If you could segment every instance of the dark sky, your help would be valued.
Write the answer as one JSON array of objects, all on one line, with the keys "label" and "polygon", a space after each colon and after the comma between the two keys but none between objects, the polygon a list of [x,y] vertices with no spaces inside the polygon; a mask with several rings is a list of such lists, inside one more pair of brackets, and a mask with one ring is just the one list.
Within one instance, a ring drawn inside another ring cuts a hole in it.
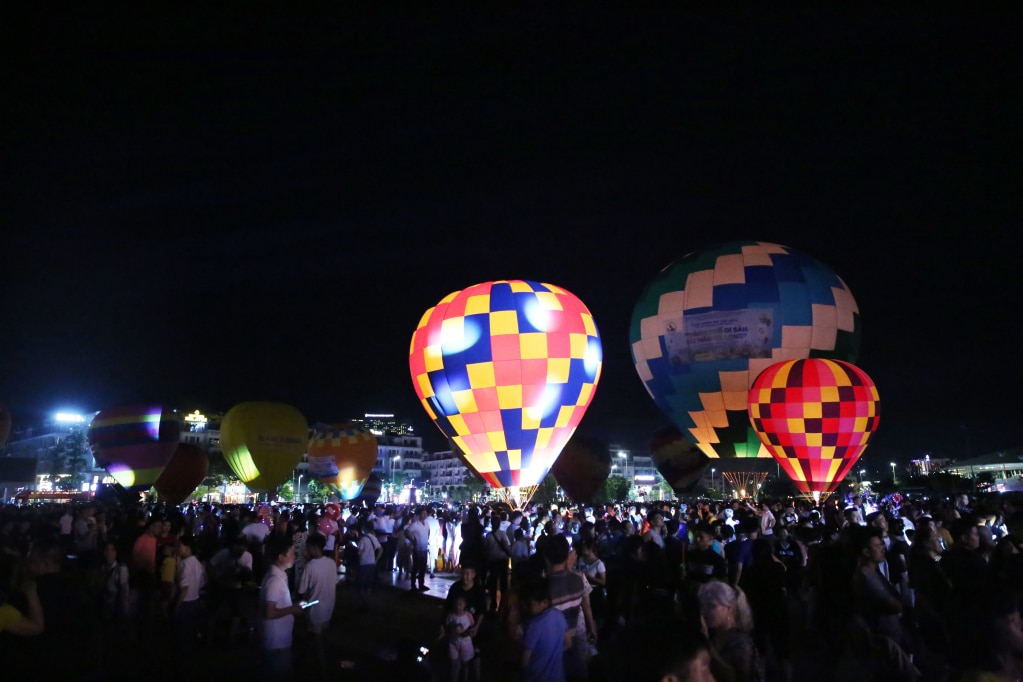
[{"label": "dark sky", "polygon": [[401,413],[435,435],[411,388],[407,345],[422,313],[449,292],[488,279],[519,278],[558,283],[589,305],[604,339],[604,375],[582,429],[637,448],[667,423],[635,375],[627,342],[633,302],[657,270],[694,249],[732,239],[772,240],[809,253],[837,270],[857,297],[864,324],[860,365],[877,381],[883,404],[881,426],[865,456],[879,467],[925,454],[961,456],[1020,445],[1021,251],[1020,132],[1023,110],[1019,24],[1015,17],[895,9],[704,13],[673,9],[597,9],[562,3],[555,8],[356,10],[321,16],[103,16],[85,7],[48,24],[16,57],[5,107],[3,303],[1,399],[17,413],[73,407],[87,411],[138,400],[160,400],[186,409],[223,410],[246,399],[292,402],[312,421],[332,421],[379,409]]}]

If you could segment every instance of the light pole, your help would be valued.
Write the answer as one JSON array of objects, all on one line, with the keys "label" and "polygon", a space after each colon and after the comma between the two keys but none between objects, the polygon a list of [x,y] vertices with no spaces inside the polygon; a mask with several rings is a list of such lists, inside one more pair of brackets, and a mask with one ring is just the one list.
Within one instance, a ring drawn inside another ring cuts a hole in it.
[{"label": "light pole", "polygon": [[714,468],[711,469],[712,475],[711,484],[712,490],[716,490],[714,479],[716,469]]},{"label": "light pole", "polygon": [[890,464],[892,468],[893,478],[893,486],[897,485],[896,468],[896,464],[895,462],[891,462]]},{"label": "light pole", "polygon": [[391,477],[392,495],[392,500],[393,502],[394,480],[395,462],[400,462],[401,458],[400,455],[397,455],[392,458],[391,463]]},{"label": "light pole", "polygon": [[298,483],[296,493],[296,500],[301,503],[301,484],[303,476],[301,473],[298,477]]}]

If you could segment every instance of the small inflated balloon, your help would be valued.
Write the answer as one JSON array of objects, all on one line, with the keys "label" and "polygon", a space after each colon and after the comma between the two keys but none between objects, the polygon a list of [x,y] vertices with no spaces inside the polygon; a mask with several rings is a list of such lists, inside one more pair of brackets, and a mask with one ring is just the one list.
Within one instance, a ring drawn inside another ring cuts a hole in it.
[{"label": "small inflated balloon", "polygon": [[307,422],[303,415],[295,408],[287,404],[275,402],[252,401],[238,404],[230,409],[221,423],[221,446],[225,460],[241,481],[253,492],[270,493],[291,476],[306,450],[309,439]]},{"label": "small inflated balloon", "polygon": [[6,408],[0,405],[0,450],[4,447],[9,437],[12,426],[12,419],[10,411]]},{"label": "small inflated balloon", "polygon": [[140,405],[132,405],[101,410],[92,421],[86,435],[98,465],[105,468],[118,484],[131,491],[144,491],[153,486],[178,447],[181,423],[177,415],[171,410],[160,406]]},{"label": "small inflated balloon", "polygon": [[410,344],[410,369],[416,393],[429,416],[466,457],[467,462],[491,487],[502,488],[537,485],[545,476],[575,430],[592,399],[600,376],[602,357],[600,338],[594,320],[584,304],[570,292],[551,284],[514,280],[482,283],[450,294],[424,313]]},{"label": "small inflated balloon", "polygon": [[196,445],[188,443],[179,443],[169,462],[155,482],[153,486],[162,499],[172,505],[178,505],[186,500],[206,477],[209,467],[209,458],[206,452]]},{"label": "small inflated balloon", "polygon": [[801,492],[819,495],[833,491],[859,459],[878,423],[880,410],[877,388],[868,375],[856,366],[845,362],[819,359],[809,359],[778,363],[766,369],[757,377],[749,394],[748,415],[754,428],[775,459],[790,477]]},{"label": "small inflated balloon", "polygon": [[377,461],[378,447],[376,438],[365,425],[356,423],[331,426],[315,433],[309,443],[308,450],[309,474],[326,485],[336,494],[344,500],[351,500],[358,496]]},{"label": "small inflated balloon", "polygon": [[845,283],[827,265],[787,247],[764,242],[734,242],[690,254],[662,270],[647,286],[634,307],[629,339],[637,373],[656,404],[691,441],[712,458],[770,457],[750,425],[746,407],[748,392],[757,374],[779,361],[816,357],[855,361],[860,338],[859,308]]},{"label": "small inflated balloon", "polygon": [[328,503],[324,505],[324,515],[325,515],[336,521],[341,518],[342,511],[339,505],[334,503]]},{"label": "small inflated balloon", "polygon": [[567,443],[551,469],[556,481],[574,502],[583,503],[591,501],[595,494],[606,481],[611,472],[611,454],[607,444],[599,440],[587,437],[581,437],[577,432]]},{"label": "small inflated balloon", "polygon": [[651,455],[656,468],[676,494],[680,495],[688,491],[703,477],[711,461],[697,446],[683,436],[679,429],[671,427],[659,432],[653,438],[650,445]]}]

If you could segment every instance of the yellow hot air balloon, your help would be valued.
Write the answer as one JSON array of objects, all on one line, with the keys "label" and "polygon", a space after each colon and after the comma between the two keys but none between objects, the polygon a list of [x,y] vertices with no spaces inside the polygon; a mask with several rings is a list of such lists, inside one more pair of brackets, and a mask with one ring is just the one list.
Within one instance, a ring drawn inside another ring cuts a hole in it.
[{"label": "yellow hot air balloon", "polygon": [[236,405],[225,415],[221,427],[221,445],[224,457],[234,472],[250,491],[258,493],[270,493],[289,478],[305,452],[309,441],[307,419],[295,408],[281,402],[250,401]]}]

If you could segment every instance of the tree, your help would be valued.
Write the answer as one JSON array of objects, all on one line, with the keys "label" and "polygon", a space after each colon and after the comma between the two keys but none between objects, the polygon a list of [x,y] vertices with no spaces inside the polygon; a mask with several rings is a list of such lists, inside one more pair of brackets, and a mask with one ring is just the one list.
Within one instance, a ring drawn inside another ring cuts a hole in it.
[{"label": "tree", "polygon": [[631,483],[624,476],[614,475],[608,478],[605,483],[605,494],[607,498],[612,501],[623,501],[627,500],[629,492],[631,488]]},{"label": "tree", "polygon": [[549,505],[556,501],[557,497],[558,484],[552,473],[548,473],[546,477],[538,485],[531,499],[533,503]]},{"label": "tree", "polygon": [[330,493],[329,488],[317,479],[311,479],[305,487],[303,491],[303,497],[307,497],[310,501],[322,503],[325,502]]},{"label": "tree", "polygon": [[85,479],[84,471],[87,465],[90,452],[85,433],[77,430],[59,438],[49,453],[52,463],[51,476],[56,488],[65,491],[79,490]]}]

